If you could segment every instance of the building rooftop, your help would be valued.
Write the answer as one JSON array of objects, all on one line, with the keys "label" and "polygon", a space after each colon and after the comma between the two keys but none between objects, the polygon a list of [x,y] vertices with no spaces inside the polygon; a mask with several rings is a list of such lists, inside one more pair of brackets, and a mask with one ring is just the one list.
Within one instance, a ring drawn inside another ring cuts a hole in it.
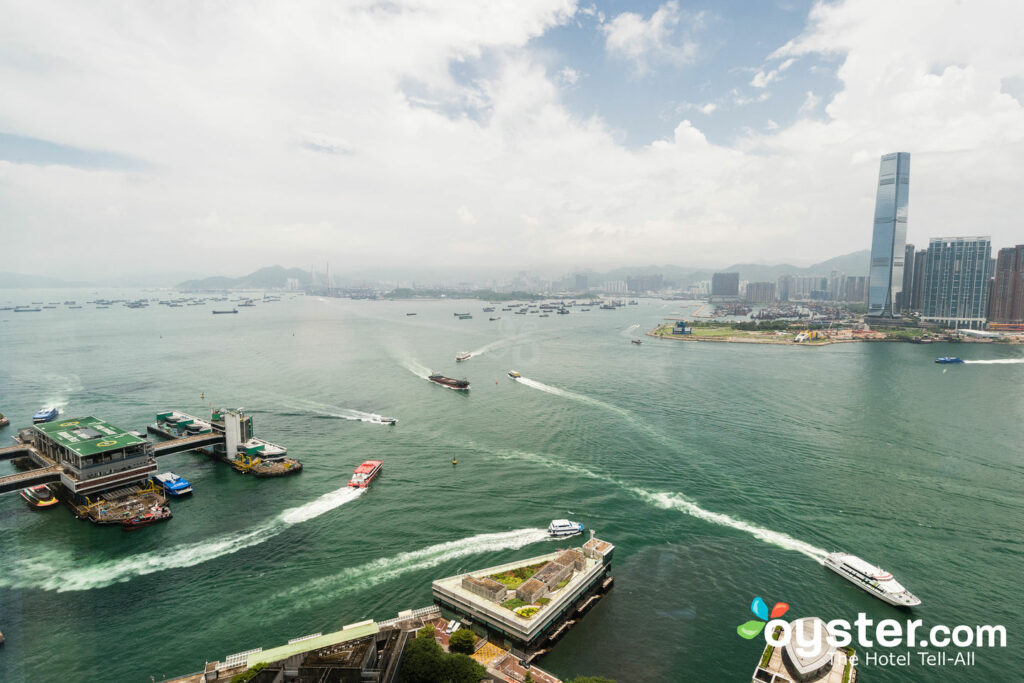
[{"label": "building rooftop", "polygon": [[379,630],[378,626],[373,620],[347,625],[339,631],[309,638],[301,638],[279,647],[252,653],[247,658],[246,667],[250,668],[260,663],[272,663],[295,655],[318,650],[368,636],[377,634]]},{"label": "building rooftop", "polygon": [[145,440],[95,417],[86,416],[33,425],[33,429],[43,434],[48,438],[67,448],[81,456],[89,456],[106,451],[119,449],[145,443]]}]

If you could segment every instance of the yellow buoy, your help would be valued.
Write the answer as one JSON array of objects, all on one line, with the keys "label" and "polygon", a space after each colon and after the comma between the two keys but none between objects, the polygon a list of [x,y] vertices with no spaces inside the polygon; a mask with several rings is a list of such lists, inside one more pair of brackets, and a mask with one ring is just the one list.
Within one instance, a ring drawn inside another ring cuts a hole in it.
[{"label": "yellow buoy", "polygon": [[457,465],[457,460],[453,458],[452,463],[453,465]]}]

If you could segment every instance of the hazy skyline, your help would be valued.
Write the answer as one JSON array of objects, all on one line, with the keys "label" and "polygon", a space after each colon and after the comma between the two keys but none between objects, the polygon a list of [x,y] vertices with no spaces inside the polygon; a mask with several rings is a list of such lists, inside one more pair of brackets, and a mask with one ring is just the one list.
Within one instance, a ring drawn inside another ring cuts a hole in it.
[{"label": "hazy skyline", "polygon": [[173,278],[243,274],[272,263],[306,268],[330,259],[332,271],[424,266],[612,268],[616,266],[670,263],[714,267],[737,262],[813,262],[870,247],[878,158],[888,152],[911,151],[915,162],[907,241],[922,245],[935,236],[990,234],[995,248],[1024,241],[1019,219],[1024,131],[1024,61],[1014,34],[1024,7],[1015,2],[731,2],[575,3],[567,1],[330,3],[0,2],[0,222],[8,270],[92,281],[98,271]]}]

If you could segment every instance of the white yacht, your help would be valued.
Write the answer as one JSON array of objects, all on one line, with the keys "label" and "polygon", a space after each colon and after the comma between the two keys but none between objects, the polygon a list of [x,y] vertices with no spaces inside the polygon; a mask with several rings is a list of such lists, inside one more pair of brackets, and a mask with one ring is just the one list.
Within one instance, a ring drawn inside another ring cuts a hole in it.
[{"label": "white yacht", "polygon": [[583,524],[565,519],[557,519],[550,522],[548,529],[548,535],[552,537],[570,537],[582,533],[585,528]]},{"label": "white yacht", "polygon": [[892,605],[906,607],[913,607],[921,604],[921,600],[907,590],[887,572],[854,555],[840,552],[828,554],[823,563],[825,566],[867,592]]}]

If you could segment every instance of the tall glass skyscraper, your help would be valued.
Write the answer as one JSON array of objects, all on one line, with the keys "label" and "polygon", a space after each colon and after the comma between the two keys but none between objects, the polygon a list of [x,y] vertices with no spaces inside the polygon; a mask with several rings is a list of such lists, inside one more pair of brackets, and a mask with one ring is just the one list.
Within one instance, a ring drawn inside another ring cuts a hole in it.
[{"label": "tall glass skyscraper", "polygon": [[876,202],[871,253],[868,315],[878,317],[899,317],[902,313],[898,297],[902,289],[906,240],[909,187],[910,153],[885,154],[881,160]]}]

